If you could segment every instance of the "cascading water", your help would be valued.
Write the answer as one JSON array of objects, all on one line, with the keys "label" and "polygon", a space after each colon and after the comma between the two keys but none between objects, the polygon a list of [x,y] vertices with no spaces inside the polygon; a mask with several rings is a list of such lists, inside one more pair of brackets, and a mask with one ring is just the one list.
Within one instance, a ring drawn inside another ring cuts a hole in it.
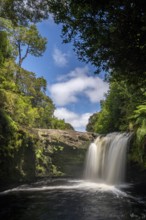
[{"label": "cascading water", "polygon": [[90,180],[90,181],[66,178],[40,178],[35,182],[18,186],[15,188],[11,188],[1,192],[0,189],[0,219],[11,219],[20,220],[20,215],[22,220],[39,219],[49,219],[53,220],[60,219],[66,220],[70,219],[81,220],[97,219],[104,220],[106,219],[111,220],[126,220],[124,219],[135,220],[146,219],[146,199],[145,194],[137,198],[137,191],[135,194],[134,185],[132,183],[132,192],[128,184],[128,190],[126,189],[127,184],[124,184],[124,192],[120,185],[116,185],[123,180],[127,148],[130,137],[128,134],[113,134],[110,134],[104,137],[100,136],[90,145],[87,156],[87,161],[85,173],[86,178]]},{"label": "cascading water", "polygon": [[94,142],[90,144],[87,154],[86,161],[85,170],[84,175],[86,179],[91,180],[102,181],[108,184],[119,184],[123,182],[124,181],[126,160],[127,150],[128,145],[131,134],[123,133],[112,133],[105,136],[98,136]]}]

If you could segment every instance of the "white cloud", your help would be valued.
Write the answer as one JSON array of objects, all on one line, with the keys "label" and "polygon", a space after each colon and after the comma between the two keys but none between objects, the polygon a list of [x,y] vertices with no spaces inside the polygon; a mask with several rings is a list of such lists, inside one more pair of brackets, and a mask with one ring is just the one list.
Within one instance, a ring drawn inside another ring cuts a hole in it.
[{"label": "white cloud", "polygon": [[76,130],[80,131],[84,131],[85,128],[88,122],[89,117],[94,113],[90,113],[78,114],[73,112],[65,108],[59,108],[55,110],[54,114],[57,118],[62,119],[66,120],[64,121],[71,124],[75,129]]},{"label": "white cloud", "polygon": [[89,68],[86,67],[82,68],[78,68],[74,69],[74,70],[58,79],[58,82],[50,86],[49,89],[52,98],[57,105],[64,106],[71,103],[76,103],[78,100],[78,96],[81,94],[88,98],[90,102],[95,103],[99,102],[100,100],[104,98],[104,94],[107,92],[108,88],[108,84],[105,82],[100,78],[94,75],[90,76],[88,74],[88,69]]},{"label": "white cloud", "polygon": [[54,48],[53,55],[52,54],[53,58],[53,59],[56,65],[60,67],[63,67],[67,65],[68,61],[68,54],[67,53],[63,53],[62,51],[57,48]]}]

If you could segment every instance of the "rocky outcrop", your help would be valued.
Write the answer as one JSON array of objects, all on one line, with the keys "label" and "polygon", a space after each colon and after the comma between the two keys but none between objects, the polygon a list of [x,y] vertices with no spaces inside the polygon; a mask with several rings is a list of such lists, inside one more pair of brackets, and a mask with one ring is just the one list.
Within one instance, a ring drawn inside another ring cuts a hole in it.
[{"label": "rocky outcrop", "polygon": [[69,130],[42,129],[33,129],[34,136],[36,137],[37,141],[36,150],[37,148],[40,153],[39,152],[39,157],[37,160],[37,152],[36,155],[37,164],[36,168],[36,172],[38,176],[47,176],[58,176],[63,175],[73,177],[81,177],[83,173],[85,157],[87,149],[90,143],[94,140],[97,135],[97,134],[92,133],[88,132],[80,132]]},{"label": "rocky outcrop", "polygon": [[16,149],[13,153],[13,155],[3,159],[4,163],[1,162],[0,179],[0,186],[4,186],[11,183],[25,182],[30,181],[34,181],[38,177],[51,177],[56,176],[79,177],[81,178],[83,173],[84,167],[85,156],[89,145],[91,141],[93,141],[96,136],[96,134],[85,132],[79,132],[70,130],[40,129],[29,129],[24,127],[19,130],[18,135],[17,143],[18,147]]},{"label": "rocky outcrop", "polygon": [[47,129],[33,129],[34,133],[38,136],[38,138],[44,142],[47,142],[47,144],[51,144],[51,145],[55,143],[55,144],[59,143],[60,144],[66,145],[70,147],[85,149],[86,149],[89,143],[94,140],[97,135],[97,134],[92,133],[88,132],[81,132],[70,130],[65,130]]}]

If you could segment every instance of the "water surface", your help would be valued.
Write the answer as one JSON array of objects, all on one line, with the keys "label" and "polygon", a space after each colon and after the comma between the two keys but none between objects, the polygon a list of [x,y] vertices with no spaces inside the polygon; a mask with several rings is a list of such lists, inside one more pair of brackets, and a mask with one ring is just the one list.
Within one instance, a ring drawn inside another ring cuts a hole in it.
[{"label": "water surface", "polygon": [[82,180],[64,179],[47,179],[39,181],[32,184],[24,185],[11,189],[9,189],[0,193],[0,219],[17,220],[86,220],[115,220],[146,219],[146,215],[145,198],[139,197],[133,194],[132,186],[128,185],[122,185],[117,187],[112,185],[107,185],[103,183],[90,182]]}]

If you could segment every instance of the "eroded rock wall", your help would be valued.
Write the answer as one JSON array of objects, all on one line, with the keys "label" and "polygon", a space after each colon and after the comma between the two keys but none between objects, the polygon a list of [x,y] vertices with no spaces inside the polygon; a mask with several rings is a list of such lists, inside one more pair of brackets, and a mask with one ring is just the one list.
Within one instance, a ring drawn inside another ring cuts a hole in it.
[{"label": "eroded rock wall", "polygon": [[36,167],[36,175],[41,176],[45,175],[54,176],[60,176],[65,175],[63,176],[78,177],[82,177],[83,173],[85,158],[86,152],[90,142],[94,140],[96,136],[97,135],[92,133],[86,132],[69,131],[50,129],[34,129],[33,131],[38,140],[37,146],[36,148],[41,151],[41,155],[40,158],[36,159],[37,162]]}]

